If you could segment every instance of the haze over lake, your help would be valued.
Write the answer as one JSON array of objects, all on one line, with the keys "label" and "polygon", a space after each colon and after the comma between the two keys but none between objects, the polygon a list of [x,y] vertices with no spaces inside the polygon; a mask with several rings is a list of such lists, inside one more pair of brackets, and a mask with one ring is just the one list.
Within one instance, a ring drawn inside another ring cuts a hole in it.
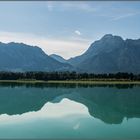
[{"label": "haze over lake", "polygon": [[22,84],[4,83],[0,85],[0,138],[112,138],[140,138],[140,132],[139,134],[140,124],[140,93],[139,95],[140,86],[136,85],[92,85],[62,84]]}]

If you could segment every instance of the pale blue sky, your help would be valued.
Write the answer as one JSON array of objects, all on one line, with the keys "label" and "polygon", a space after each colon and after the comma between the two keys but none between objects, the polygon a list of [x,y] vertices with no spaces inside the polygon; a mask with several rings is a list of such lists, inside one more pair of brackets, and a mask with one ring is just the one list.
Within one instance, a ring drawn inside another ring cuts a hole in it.
[{"label": "pale blue sky", "polygon": [[0,41],[5,42],[15,41],[18,42],[23,42],[28,44],[37,45],[41,47],[47,54],[55,53],[60,55],[66,58],[72,57],[84,52],[94,40],[99,39],[105,34],[111,33],[115,35],[119,35],[124,38],[140,38],[140,2],[131,2],[133,1],[125,2],[118,1],[114,2],[109,1],[107,2],[104,1],[100,2],[93,2],[89,1],[87,2],[83,1],[79,2],[68,2],[61,1],[55,2],[51,1],[41,2],[0,2]]}]

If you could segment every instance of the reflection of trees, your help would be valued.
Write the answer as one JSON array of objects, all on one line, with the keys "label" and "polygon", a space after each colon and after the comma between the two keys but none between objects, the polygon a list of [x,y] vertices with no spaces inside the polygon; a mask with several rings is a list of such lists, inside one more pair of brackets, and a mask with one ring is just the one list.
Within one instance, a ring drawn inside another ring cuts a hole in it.
[{"label": "reflection of trees", "polygon": [[24,83],[20,82],[22,83],[18,82],[0,82],[0,87],[9,87],[13,88],[16,87],[20,87],[22,86],[27,88],[34,87],[41,88],[50,87],[61,88],[59,87],[67,88],[71,88],[82,87],[86,88],[93,87],[112,87],[110,88],[114,87],[120,89],[125,88],[123,89],[128,88],[132,88],[138,85],[134,84],[90,84],[86,83],[88,84],[83,83],[85,84],[79,83],[26,83],[22,82]]}]

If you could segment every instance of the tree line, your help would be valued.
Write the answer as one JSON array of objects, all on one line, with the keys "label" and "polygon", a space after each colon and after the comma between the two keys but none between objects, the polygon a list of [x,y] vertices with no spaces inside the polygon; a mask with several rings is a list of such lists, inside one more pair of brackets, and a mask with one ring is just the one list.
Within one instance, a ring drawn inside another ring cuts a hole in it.
[{"label": "tree line", "polygon": [[120,72],[116,73],[102,74],[86,73],[69,72],[0,72],[0,80],[41,80],[45,81],[52,80],[124,80],[139,81],[140,79],[140,74],[126,73],[122,73]]}]

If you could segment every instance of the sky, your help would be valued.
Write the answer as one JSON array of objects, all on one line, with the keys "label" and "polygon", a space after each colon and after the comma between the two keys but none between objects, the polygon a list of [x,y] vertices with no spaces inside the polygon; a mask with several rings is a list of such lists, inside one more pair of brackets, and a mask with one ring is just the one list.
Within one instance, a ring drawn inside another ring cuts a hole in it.
[{"label": "sky", "polygon": [[14,1],[13,2],[7,1],[0,1],[0,42],[22,42],[34,46],[38,46],[44,50],[48,55],[53,54],[57,54],[67,59],[81,54],[85,52],[88,48],[94,41],[99,39],[106,34],[110,34],[122,36],[124,39],[129,38],[136,39],[140,38],[140,1],[107,1],[99,1],[101,2],[93,1],[74,1],[35,1],[22,2]]}]

